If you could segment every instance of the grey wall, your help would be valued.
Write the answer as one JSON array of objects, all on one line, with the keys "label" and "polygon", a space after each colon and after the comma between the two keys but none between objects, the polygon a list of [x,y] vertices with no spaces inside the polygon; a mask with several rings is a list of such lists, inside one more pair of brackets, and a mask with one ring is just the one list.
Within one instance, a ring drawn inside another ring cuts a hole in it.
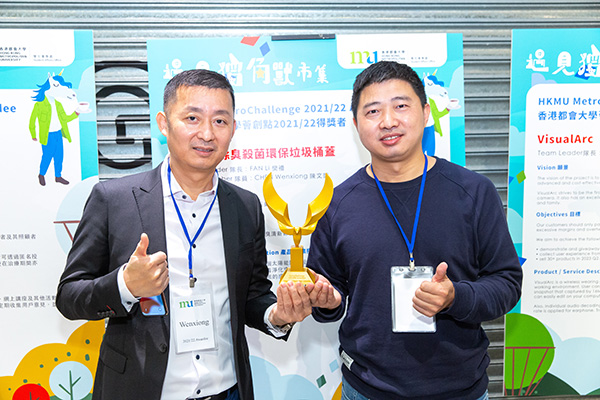
[{"label": "grey wall", "polygon": [[[335,33],[461,32],[464,39],[466,135],[466,167],[491,177],[505,203],[507,195],[511,30],[521,28],[600,28],[600,2],[590,0],[571,1],[545,0],[454,0],[422,2],[412,1],[315,1],[297,0],[289,3],[271,0],[256,2],[250,0],[213,2],[158,0],[113,0],[97,1],[91,0],[35,1],[0,1],[0,28],[93,29],[96,69],[100,178],[107,179],[150,168],[149,110],[147,101],[146,40],[150,38],[197,37]],[[491,341],[490,392],[493,398],[502,397],[503,318],[484,324]]]}]

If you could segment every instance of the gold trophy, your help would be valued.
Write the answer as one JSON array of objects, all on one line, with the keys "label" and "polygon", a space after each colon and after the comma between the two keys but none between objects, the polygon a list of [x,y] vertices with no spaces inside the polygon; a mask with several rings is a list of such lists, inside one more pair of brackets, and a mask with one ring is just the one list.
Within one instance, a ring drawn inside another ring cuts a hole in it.
[{"label": "gold trophy", "polygon": [[311,234],[315,229],[318,221],[325,213],[331,201],[333,194],[333,184],[331,178],[326,173],[324,186],[319,194],[308,206],[308,211],[306,220],[303,226],[299,227],[293,226],[290,220],[288,210],[288,205],[278,194],[273,187],[272,174],[270,173],[265,179],[263,185],[263,192],[266,204],[269,209],[278,222],[280,230],[285,234],[293,236],[294,245],[291,249],[291,255],[290,266],[282,275],[280,279],[280,284],[289,281],[299,282],[305,285],[309,283],[314,283],[314,278],[304,265],[303,252],[303,248],[300,244],[301,236]]}]

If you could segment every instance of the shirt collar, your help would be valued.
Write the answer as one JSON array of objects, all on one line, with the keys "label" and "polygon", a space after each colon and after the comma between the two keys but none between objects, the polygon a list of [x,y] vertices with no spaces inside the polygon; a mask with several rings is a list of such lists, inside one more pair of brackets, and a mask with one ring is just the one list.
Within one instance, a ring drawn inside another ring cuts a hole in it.
[{"label": "shirt collar", "polygon": [[[163,193],[163,197],[170,197],[169,185],[168,180],[168,167],[170,159],[170,154],[167,154],[161,166],[161,174]],[[179,200],[185,192],[183,190],[174,175],[171,172],[171,187],[173,195]],[[218,182],[218,175],[214,172],[212,179],[212,188],[205,192],[199,194],[198,198],[204,197],[208,197],[212,196],[216,193]],[[187,194],[187,199],[191,201],[191,198]]]}]

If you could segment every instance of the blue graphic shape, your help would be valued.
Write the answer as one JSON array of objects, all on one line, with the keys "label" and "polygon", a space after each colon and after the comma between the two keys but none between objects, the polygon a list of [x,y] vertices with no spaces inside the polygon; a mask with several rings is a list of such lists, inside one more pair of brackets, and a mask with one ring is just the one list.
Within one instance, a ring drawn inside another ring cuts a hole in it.
[{"label": "blue graphic shape", "polygon": [[314,400],[324,400],[323,395],[316,386],[305,378],[299,375],[286,375],[282,376],[279,370],[271,363],[257,356],[250,356],[250,360],[251,368],[253,373],[254,393],[256,399],[265,400],[303,400],[307,399]]},{"label": "blue graphic shape", "polygon": [[448,87],[448,92],[451,98],[456,98],[460,99],[461,103],[461,107],[452,111],[451,114],[453,116],[460,116],[464,117],[465,113],[464,100],[464,67],[465,66],[461,65],[456,68],[452,74],[452,78]]},{"label": "blue graphic shape", "polygon": [[76,91],[78,99],[89,103],[92,112],[80,114],[78,118],[79,123],[81,172],[81,180],[98,175],[99,169],[97,158],[98,151],[96,114],[95,109],[96,102],[95,99],[95,71],[93,65],[83,71],[79,86]]},{"label": "blue graphic shape", "polygon": [[537,73],[532,73],[531,78],[531,85],[532,87],[539,84],[556,84],[556,80],[546,79],[543,74]]},{"label": "blue graphic shape", "polygon": [[548,372],[556,376],[568,384],[580,394],[584,395],[598,389],[598,376],[600,376],[600,360],[593,355],[600,354],[600,341],[587,337],[580,337],[569,339],[562,341],[560,337],[551,329],[546,324],[546,327],[550,333],[554,342],[556,349],[553,363]]},{"label": "blue graphic shape", "polygon": [[337,359],[336,359],[329,364],[330,370],[332,372],[337,371],[335,370],[339,369],[339,364]]},{"label": "blue graphic shape", "polygon": [[519,257],[520,265],[523,266],[527,259],[522,257]]},{"label": "blue graphic shape", "polygon": [[510,125],[509,142],[509,153],[511,157],[524,157],[525,153],[525,146],[524,133],[519,131],[514,125]]},{"label": "blue graphic shape", "polygon": [[78,119],[80,121],[90,121],[96,123],[96,116],[95,109],[96,105],[95,88],[95,67],[92,65],[82,72],[78,87],[73,87],[76,92],[78,101],[88,102],[92,112],[79,114]]},{"label": "blue graphic shape", "polygon": [[587,81],[588,79],[589,81],[589,76],[590,75],[586,76],[586,67],[585,67],[578,70],[575,75],[576,78],[579,78]]},{"label": "blue graphic shape", "polygon": [[521,229],[523,221],[521,217],[514,209],[511,208],[507,209],[507,219],[511,236],[514,243],[522,244],[522,229]]},{"label": "blue graphic shape", "polygon": [[519,300],[513,309],[508,312],[507,314],[516,313],[521,313],[521,299],[519,299]]},{"label": "blue graphic shape", "polygon": [[268,42],[265,42],[264,44],[260,46],[260,50],[262,55],[264,56],[270,52],[270,45],[269,47]]},{"label": "blue graphic shape", "polygon": [[88,396],[93,386],[93,376],[86,366],[78,362],[72,361],[68,361],[58,365],[51,371],[49,382],[54,395],[59,399],[64,400],[80,400]]}]

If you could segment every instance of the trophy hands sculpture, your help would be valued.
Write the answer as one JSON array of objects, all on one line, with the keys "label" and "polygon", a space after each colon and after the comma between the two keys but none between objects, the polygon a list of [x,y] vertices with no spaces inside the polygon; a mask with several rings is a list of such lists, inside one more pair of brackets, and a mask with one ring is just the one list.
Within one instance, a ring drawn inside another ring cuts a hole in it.
[{"label": "trophy hands sculpture", "polygon": [[297,227],[293,226],[290,220],[288,210],[288,205],[278,194],[273,187],[272,174],[270,173],[265,179],[263,185],[263,192],[266,204],[272,214],[277,220],[280,230],[285,234],[293,236],[294,245],[290,250],[290,266],[282,275],[280,279],[280,284],[288,281],[300,282],[305,285],[309,283],[314,283],[315,279],[309,271],[304,265],[303,248],[300,244],[301,236],[311,234],[315,229],[318,221],[325,213],[331,201],[333,194],[333,183],[328,174],[325,174],[325,182],[323,188],[319,194],[308,206],[307,218],[303,226]]}]

